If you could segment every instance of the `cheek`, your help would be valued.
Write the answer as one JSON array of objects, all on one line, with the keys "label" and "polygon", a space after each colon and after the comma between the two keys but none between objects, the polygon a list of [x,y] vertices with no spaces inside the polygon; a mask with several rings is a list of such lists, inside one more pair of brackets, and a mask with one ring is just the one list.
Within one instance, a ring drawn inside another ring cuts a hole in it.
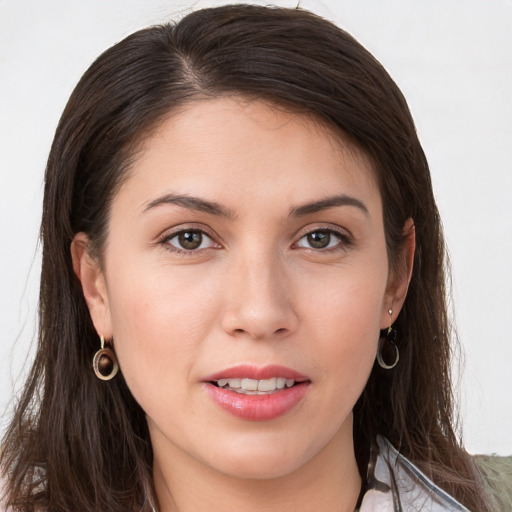
[{"label": "cheek", "polygon": [[373,365],[379,336],[381,314],[387,278],[387,274],[382,268],[366,266],[360,269],[354,268],[344,269],[339,275],[324,282],[319,287],[315,287],[315,292],[310,291],[305,314],[311,319],[309,323],[311,331],[307,337],[315,340],[311,357],[316,360],[321,373],[339,389],[350,390],[356,394],[361,392]]},{"label": "cheek", "polygon": [[212,298],[215,285],[212,281],[213,272],[203,275],[191,266],[175,269],[157,263],[152,265],[139,265],[138,271],[135,265],[125,264],[110,272],[110,281],[114,285],[108,289],[109,305],[115,334],[127,342],[142,343],[145,347],[147,342],[158,345],[160,343],[167,344],[177,342],[181,339],[181,332],[188,333],[188,338],[194,339],[204,327],[204,319],[213,315],[212,307],[213,303]]},{"label": "cheek", "polygon": [[160,265],[140,267],[137,272],[132,264],[128,273],[120,267],[110,272],[112,286],[109,292],[109,305],[113,328],[115,348],[123,374],[132,392],[140,404],[151,403],[160,392],[162,383],[167,382],[171,388],[177,390],[186,385],[190,370],[201,349],[202,343],[218,316],[212,291],[215,287],[212,282],[193,275],[192,268],[177,272],[163,271]]}]

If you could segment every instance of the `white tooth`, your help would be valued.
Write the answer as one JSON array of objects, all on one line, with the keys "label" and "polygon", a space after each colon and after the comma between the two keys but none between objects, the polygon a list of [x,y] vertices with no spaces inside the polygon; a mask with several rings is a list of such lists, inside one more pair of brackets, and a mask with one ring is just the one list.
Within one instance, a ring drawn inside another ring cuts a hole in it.
[{"label": "white tooth", "polygon": [[229,387],[234,388],[240,388],[242,379],[238,378],[234,378],[236,379],[228,379],[228,383]]},{"label": "white tooth", "polygon": [[283,389],[285,386],[286,379],[281,377],[276,379],[276,385],[277,389]]},{"label": "white tooth", "polygon": [[220,387],[224,387],[228,383],[228,379],[219,379],[217,382],[218,386]]},{"label": "white tooth", "polygon": [[272,379],[259,380],[258,383],[258,391],[272,391],[276,389],[276,378],[270,378]]},{"label": "white tooth", "polygon": [[256,391],[258,388],[258,380],[250,379],[246,378],[241,380],[241,388],[246,389],[244,390]]},{"label": "white tooth", "polygon": [[286,379],[285,383],[286,385],[286,387],[292,387],[295,382],[293,379]]}]

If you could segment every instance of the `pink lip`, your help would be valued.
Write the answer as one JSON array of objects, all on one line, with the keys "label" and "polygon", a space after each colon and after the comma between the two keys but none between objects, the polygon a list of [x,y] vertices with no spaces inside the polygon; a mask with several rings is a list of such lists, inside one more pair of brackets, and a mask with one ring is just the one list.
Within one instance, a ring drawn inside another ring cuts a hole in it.
[{"label": "pink lip", "polygon": [[[299,405],[309,388],[310,382],[307,377],[295,371],[285,367],[274,365],[258,368],[253,366],[243,365],[224,370],[207,377],[204,381],[205,390],[213,401],[221,408],[234,416],[248,420],[259,421],[268,421],[284,415]],[[270,394],[260,395],[247,395],[215,386],[212,382],[220,379],[237,378],[244,377],[258,380],[276,377],[282,377],[295,380],[296,384],[292,387],[276,391]]]},{"label": "pink lip", "polygon": [[292,379],[298,382],[309,381],[308,377],[296,371],[286,367],[278,365],[270,365],[263,367],[258,367],[250,365],[239,365],[218,372],[204,378],[203,381],[206,382],[216,381],[220,379],[239,378],[248,378],[257,380],[261,380],[276,377],[283,377],[287,379]]}]

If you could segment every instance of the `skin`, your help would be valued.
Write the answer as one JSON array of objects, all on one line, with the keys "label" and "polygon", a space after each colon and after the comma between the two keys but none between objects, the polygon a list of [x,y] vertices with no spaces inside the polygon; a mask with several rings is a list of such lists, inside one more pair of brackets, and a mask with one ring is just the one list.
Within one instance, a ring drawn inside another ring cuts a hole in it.
[{"label": "skin", "polygon": [[[312,502],[319,511],[353,511],[361,484],[354,456],[352,432],[352,408],[363,389],[374,362],[380,329],[388,327],[390,305],[395,319],[405,299],[414,248],[414,236],[407,236],[402,255],[408,269],[402,276],[390,276],[384,236],[381,198],[369,160],[340,136],[313,119],[285,112],[262,102],[246,102],[236,97],[194,102],[178,114],[169,117],[148,140],[112,204],[109,233],[101,264],[88,255],[86,234],[78,233],[72,246],[73,261],[98,334],[113,339],[121,370],[136,400],[146,412],[155,457],[154,468],[155,485],[161,511],[310,511]],[[287,366],[307,376],[312,381],[302,402],[284,416],[268,421],[251,421],[230,415],[215,404],[204,391],[203,377],[239,364]],[[224,215],[196,209],[190,205],[161,201],[166,194],[197,197],[221,206]],[[296,208],[334,196],[349,196],[361,203],[337,205],[299,214]],[[184,250],[176,233],[186,229],[204,231],[200,248]],[[312,247],[311,232],[329,241],[327,248]]]}]

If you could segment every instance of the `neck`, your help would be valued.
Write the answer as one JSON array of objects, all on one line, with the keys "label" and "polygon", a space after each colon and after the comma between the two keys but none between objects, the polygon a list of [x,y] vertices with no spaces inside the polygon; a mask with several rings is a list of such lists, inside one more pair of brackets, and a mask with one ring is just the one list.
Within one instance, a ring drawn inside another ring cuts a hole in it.
[{"label": "neck", "polygon": [[154,452],[154,481],[160,512],[255,512],[279,510],[281,512],[309,512],[313,509],[325,512],[354,512],[361,485],[354,453],[351,425],[349,421],[350,431],[346,427],[338,432],[324,448],[312,458],[290,473],[276,478],[264,479],[246,479],[224,474],[192,458],[174,445],[167,446],[165,451],[159,449],[159,442],[153,438]]}]

